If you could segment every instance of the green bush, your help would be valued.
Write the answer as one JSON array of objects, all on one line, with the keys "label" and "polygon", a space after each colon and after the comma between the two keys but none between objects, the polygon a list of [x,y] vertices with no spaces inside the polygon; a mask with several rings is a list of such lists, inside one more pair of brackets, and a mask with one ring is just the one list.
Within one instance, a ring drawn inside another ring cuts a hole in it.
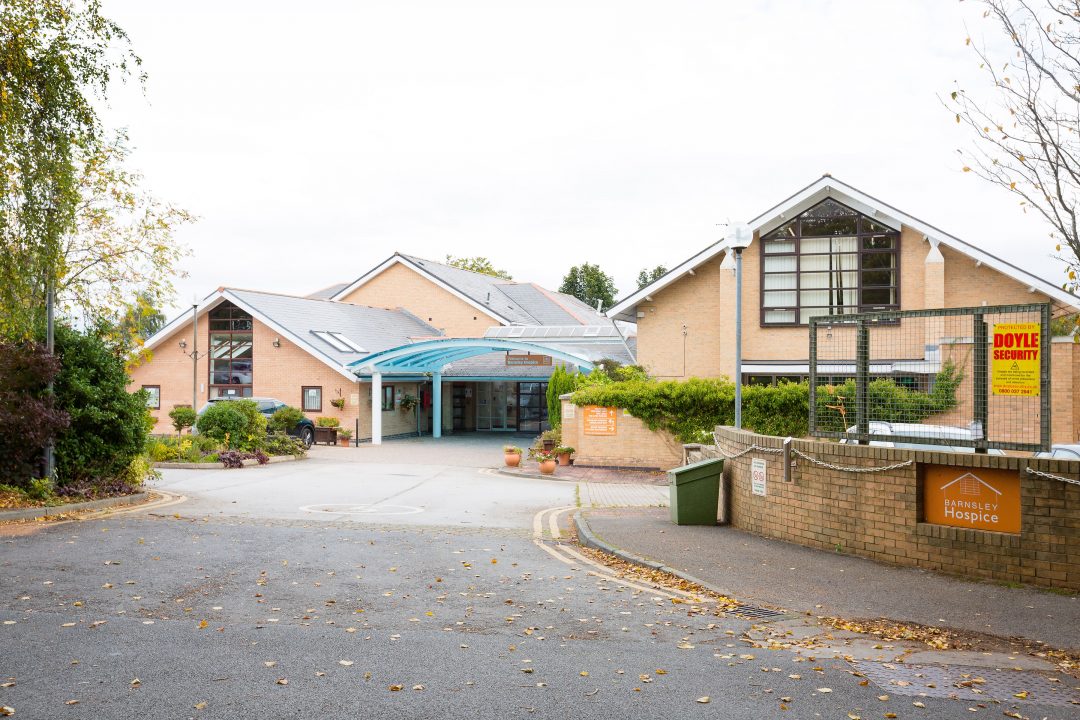
[{"label": "green bush", "polygon": [[60,490],[69,484],[89,485],[114,480],[125,474],[134,459],[143,452],[152,423],[144,390],[129,394],[127,388],[129,380],[123,358],[106,344],[103,328],[81,333],[63,325],[56,325],[56,353],[62,364],[55,385],[57,403],[70,417],[70,426],[56,438],[57,477]]},{"label": "green bush", "polygon": [[581,384],[583,376],[580,372],[568,372],[563,366],[557,366],[549,379],[546,397],[548,409],[548,418],[552,428],[560,427],[561,423],[561,402],[558,398],[562,395],[573,392]]},{"label": "green bush", "polygon": [[315,418],[315,425],[319,427],[337,427],[341,424],[338,418],[323,416],[319,416]]},{"label": "green bush", "polygon": [[174,408],[169,413],[174,428],[179,435],[186,428],[194,427],[198,417],[196,411],[192,408],[185,406],[179,406]]},{"label": "green bush", "polygon": [[284,406],[275,411],[271,416],[267,424],[267,428],[269,432],[281,432],[286,433],[294,429],[304,416],[302,411],[297,408],[289,406]]},{"label": "green bush", "polygon": [[[734,384],[726,379],[691,378],[685,381],[632,380],[589,384],[574,392],[572,399],[575,405],[595,405],[624,408],[653,430],[666,430],[683,442],[699,442],[709,438],[716,425],[731,425],[734,421]],[[868,384],[869,419],[893,422],[920,422],[933,415],[946,412],[956,406],[956,391],[962,379],[962,372],[949,362],[936,376],[928,393],[905,388],[884,377]],[[807,383],[783,382],[776,386],[743,386],[743,427],[757,433],[777,436],[805,437],[809,430],[809,387]],[[817,392],[818,415],[822,429],[842,431],[854,423],[855,381],[850,379],[845,385],[823,387]]]},{"label": "green bush", "polygon": [[178,454],[177,444],[161,438],[150,438],[147,443],[146,449],[147,455],[151,462],[163,462],[176,461]]},{"label": "green bush", "polygon": [[257,404],[250,400],[233,400],[213,403],[198,419],[196,426],[200,434],[222,443],[228,448],[253,450],[261,446],[265,435],[267,422],[265,417],[258,410]]},{"label": "green bush", "polygon": [[264,443],[263,449],[266,454],[273,456],[278,456],[291,455],[295,457],[301,457],[307,454],[307,449],[303,442],[297,438],[283,434],[277,433],[267,437]]}]

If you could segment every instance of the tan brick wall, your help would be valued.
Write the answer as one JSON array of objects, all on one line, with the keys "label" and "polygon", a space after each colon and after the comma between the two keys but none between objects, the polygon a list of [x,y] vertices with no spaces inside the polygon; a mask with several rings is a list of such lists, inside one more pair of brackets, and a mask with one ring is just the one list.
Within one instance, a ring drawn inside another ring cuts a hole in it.
[{"label": "tan brick wall", "polygon": [[[575,465],[656,468],[665,470],[682,465],[683,446],[671,435],[663,431],[654,432],[648,429],[642,421],[619,409],[616,424],[616,434],[611,436],[585,435],[583,409],[572,405],[568,400],[562,400],[563,421],[562,444],[576,448]],[[573,413],[574,417],[570,418],[568,413]]]},{"label": "tan brick wall", "polygon": [[344,298],[345,302],[389,309],[403,308],[452,337],[481,337],[487,328],[502,324],[493,317],[480,311],[448,291],[441,288],[412,269],[401,264],[395,264],[374,277]]},{"label": "tan brick wall", "polygon": [[[824,462],[845,467],[876,467],[914,459],[914,464],[884,473],[858,473],[822,468],[799,458],[790,482],[784,482],[780,455],[752,451],[746,455],[726,461],[724,471],[731,524],[744,530],[814,548],[843,552],[895,564],[1002,582],[1022,582],[1041,586],[1080,590],[1080,519],[1075,511],[1080,504],[1080,486],[1026,474],[1026,467],[1080,480],[1075,463],[1011,457],[920,452],[797,440],[794,447]],[[922,522],[919,463],[937,463],[971,468],[994,467],[1018,472],[1021,489],[1021,533],[1017,535],[933,525]],[[782,439],[741,432],[731,428],[718,428],[724,453],[731,456],[754,445],[779,449]],[[767,496],[754,496],[750,488],[750,462],[755,456],[767,461]],[[720,454],[713,448],[689,452],[689,461]]]},{"label": "tan brick wall", "polygon": [[[307,412],[308,417],[326,416],[338,418],[342,426],[355,430],[357,418],[360,422],[359,439],[370,439],[371,432],[370,383],[358,385],[262,323],[256,320],[253,324],[253,395],[275,398],[295,407],[301,407],[301,387],[306,386],[322,386],[323,402],[321,412]],[[131,389],[137,389],[143,385],[161,385],[161,409],[153,413],[158,420],[153,432],[162,433],[173,432],[167,413],[176,405],[190,405],[192,388],[192,361],[186,354],[192,347],[191,323],[187,323],[159,345],[150,361],[132,371]],[[412,411],[406,412],[397,409],[383,412],[383,435],[415,432],[416,418]],[[207,361],[204,355],[199,361],[199,408],[207,401],[208,370]],[[200,317],[199,338],[199,352],[204,353],[208,347],[208,323]],[[394,387],[415,396],[417,392],[417,383],[397,383]],[[346,407],[340,411],[329,402],[338,396],[346,398]],[[177,344],[181,337],[188,341],[188,350],[180,350]],[[280,339],[280,347],[273,347],[274,338]]]}]

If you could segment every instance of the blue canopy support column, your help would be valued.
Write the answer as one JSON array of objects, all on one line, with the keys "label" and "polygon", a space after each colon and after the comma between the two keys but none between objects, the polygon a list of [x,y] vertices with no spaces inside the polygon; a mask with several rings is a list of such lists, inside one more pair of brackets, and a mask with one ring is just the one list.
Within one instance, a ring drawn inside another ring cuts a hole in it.
[{"label": "blue canopy support column", "polygon": [[440,438],[442,434],[442,376],[441,372],[435,372],[432,377],[433,397],[433,401],[432,405],[433,411],[433,438]]},{"label": "blue canopy support column", "polygon": [[379,371],[371,374],[371,438],[372,444],[377,445],[382,443],[382,375]]}]

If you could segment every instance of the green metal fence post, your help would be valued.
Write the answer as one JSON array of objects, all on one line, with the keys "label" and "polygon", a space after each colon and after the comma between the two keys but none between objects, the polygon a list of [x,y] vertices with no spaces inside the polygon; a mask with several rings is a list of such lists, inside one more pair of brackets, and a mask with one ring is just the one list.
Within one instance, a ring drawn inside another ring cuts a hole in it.
[{"label": "green metal fence post", "polygon": [[1050,327],[1051,321],[1051,307],[1050,303],[1043,303],[1041,309],[1041,317],[1040,346],[1041,360],[1040,391],[1041,395],[1040,412],[1041,449],[1048,452],[1051,447],[1051,374],[1052,332]]},{"label": "green metal fence post", "polygon": [[856,418],[857,432],[860,444],[869,444],[868,390],[870,349],[869,344],[869,330],[866,319],[859,318],[857,328],[856,369]]},{"label": "green metal fence post", "polygon": [[816,397],[817,373],[817,318],[811,317],[809,321],[809,417],[809,427],[813,429],[817,428]]},{"label": "green metal fence post", "polygon": [[987,325],[982,312],[977,312],[973,318],[974,361],[973,366],[973,410],[974,420],[981,428],[981,435],[974,440],[976,453],[987,453],[989,433],[988,418],[988,395],[989,391],[988,374],[988,359],[989,355]]}]

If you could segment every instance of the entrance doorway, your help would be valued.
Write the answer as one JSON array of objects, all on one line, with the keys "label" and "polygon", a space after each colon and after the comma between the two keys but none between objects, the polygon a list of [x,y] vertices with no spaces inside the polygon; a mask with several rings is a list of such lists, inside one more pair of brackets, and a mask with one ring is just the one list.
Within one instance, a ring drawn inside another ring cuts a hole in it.
[{"label": "entrance doorway", "polygon": [[509,382],[477,383],[477,430],[512,431],[517,429],[517,412],[516,401],[517,383]]}]

